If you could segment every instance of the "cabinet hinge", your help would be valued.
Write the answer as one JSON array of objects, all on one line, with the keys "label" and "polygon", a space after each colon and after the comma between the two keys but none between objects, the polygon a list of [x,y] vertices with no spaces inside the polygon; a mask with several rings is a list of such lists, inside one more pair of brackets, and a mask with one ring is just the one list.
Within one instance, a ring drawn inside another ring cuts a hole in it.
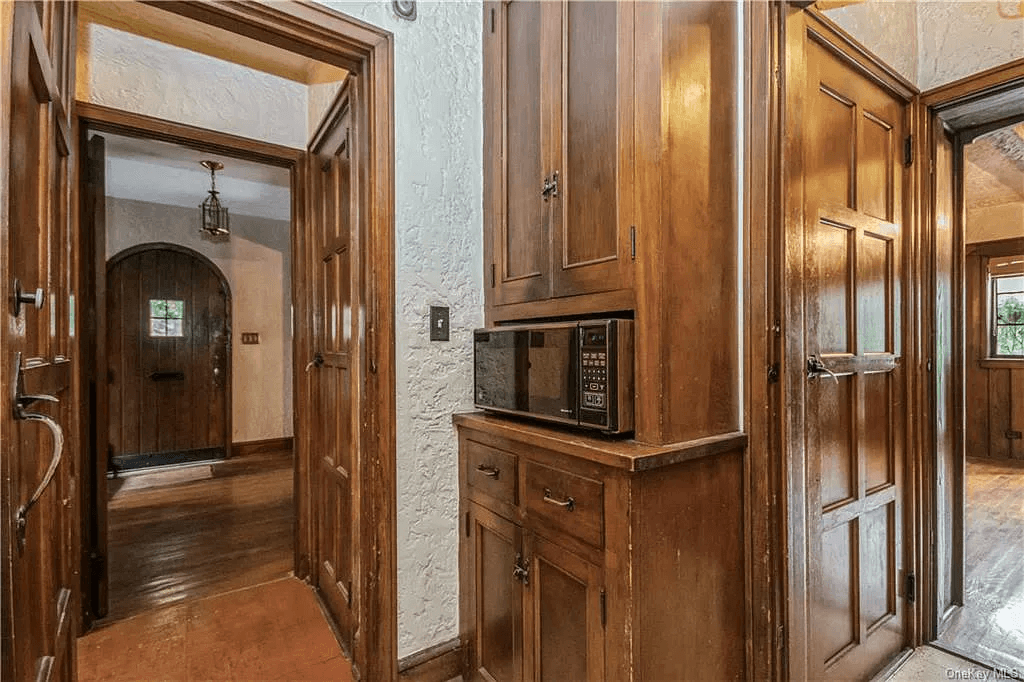
[{"label": "cabinet hinge", "polygon": [[1005,437],[1010,440],[1020,440],[1024,436],[1024,432],[1019,430],[1007,429],[1005,433]]},{"label": "cabinet hinge", "polygon": [[600,594],[601,625],[604,627],[606,626],[607,616],[607,597],[605,589],[601,589]]},{"label": "cabinet hinge", "polygon": [[780,367],[778,362],[772,364],[768,367],[767,374],[767,380],[769,384],[777,383],[779,379]]},{"label": "cabinet hinge", "polygon": [[909,603],[914,603],[916,600],[916,576],[913,572],[909,572],[906,576],[905,585],[905,597]]},{"label": "cabinet hinge", "polygon": [[635,226],[630,226],[630,241],[631,259],[634,260],[636,259],[636,230]]},{"label": "cabinet hinge", "polygon": [[496,264],[492,263],[490,267],[490,288],[494,288],[496,284]]},{"label": "cabinet hinge", "polygon": [[905,167],[910,167],[913,162],[913,135],[907,135],[904,142],[904,163]]},{"label": "cabinet hinge", "polygon": [[490,32],[493,33],[495,32],[495,15],[496,13],[494,8],[491,8],[490,13]]},{"label": "cabinet hinge", "polygon": [[465,529],[466,537],[470,537],[470,513],[467,511],[465,514]]}]

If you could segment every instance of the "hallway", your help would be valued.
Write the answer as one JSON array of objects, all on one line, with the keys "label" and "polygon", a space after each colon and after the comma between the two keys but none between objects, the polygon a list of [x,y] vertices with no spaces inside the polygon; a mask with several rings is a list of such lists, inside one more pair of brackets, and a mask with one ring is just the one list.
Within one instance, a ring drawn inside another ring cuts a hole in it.
[{"label": "hallway", "polygon": [[297,579],[287,577],[257,586],[153,610],[97,629],[80,639],[78,645],[79,682],[135,682],[139,680],[177,682],[200,680],[290,680],[348,682],[352,680],[351,669],[309,587]]}]

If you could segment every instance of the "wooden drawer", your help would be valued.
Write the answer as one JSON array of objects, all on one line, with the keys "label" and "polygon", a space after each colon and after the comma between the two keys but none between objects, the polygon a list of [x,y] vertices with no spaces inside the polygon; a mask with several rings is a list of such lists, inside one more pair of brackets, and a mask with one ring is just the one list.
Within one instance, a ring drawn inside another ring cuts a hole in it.
[{"label": "wooden drawer", "polygon": [[522,505],[530,518],[542,519],[549,525],[594,547],[601,547],[603,543],[603,483],[571,473],[555,469],[528,460],[524,464],[524,487],[522,493]]},{"label": "wooden drawer", "polygon": [[471,440],[466,440],[464,450],[465,480],[469,490],[479,492],[497,500],[512,505],[516,505],[517,471],[517,459],[515,455]]}]

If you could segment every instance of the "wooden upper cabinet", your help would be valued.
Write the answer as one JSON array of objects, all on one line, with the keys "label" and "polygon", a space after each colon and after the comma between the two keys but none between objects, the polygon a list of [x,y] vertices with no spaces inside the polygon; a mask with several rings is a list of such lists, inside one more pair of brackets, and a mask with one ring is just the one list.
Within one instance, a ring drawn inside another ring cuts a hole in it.
[{"label": "wooden upper cabinet", "polygon": [[485,4],[485,221],[490,305],[502,305],[622,289],[631,284],[630,218],[632,181],[632,30],[633,12],[631,3],[587,2],[538,3],[514,1]]}]

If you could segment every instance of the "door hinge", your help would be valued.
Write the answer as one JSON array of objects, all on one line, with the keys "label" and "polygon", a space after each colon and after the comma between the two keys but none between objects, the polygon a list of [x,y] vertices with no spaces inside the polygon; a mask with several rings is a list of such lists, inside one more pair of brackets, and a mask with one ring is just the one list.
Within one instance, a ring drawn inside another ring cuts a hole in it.
[{"label": "door hinge", "polygon": [[602,627],[606,627],[607,615],[607,597],[605,589],[601,589],[600,594],[601,623]]},{"label": "door hinge", "polygon": [[905,137],[904,146],[904,165],[909,168],[913,162],[913,135],[909,135]]},{"label": "door hinge", "polygon": [[470,537],[470,512],[467,511],[465,514],[465,529],[466,537]]},{"label": "door hinge", "polygon": [[493,289],[496,285],[496,264],[492,263],[490,269],[490,280],[491,282],[490,285]]},{"label": "door hinge", "polygon": [[634,260],[636,259],[636,230],[635,226],[630,226],[630,241],[631,259]]},{"label": "door hinge", "polygon": [[767,371],[767,379],[769,384],[773,384],[779,381],[780,366],[778,362],[769,365]]},{"label": "door hinge", "polygon": [[345,149],[346,159],[350,159],[351,155],[350,144],[351,144],[350,137],[351,128],[346,126],[345,137]]},{"label": "door hinge", "polygon": [[347,584],[346,590],[347,606],[351,607],[352,603],[352,581],[350,580]]},{"label": "door hinge", "polygon": [[908,602],[913,603],[916,601],[916,576],[912,571],[906,575],[905,596]]},{"label": "door hinge", "polygon": [[493,33],[495,32],[495,17],[496,13],[494,8],[491,8],[490,13],[490,32]]}]

